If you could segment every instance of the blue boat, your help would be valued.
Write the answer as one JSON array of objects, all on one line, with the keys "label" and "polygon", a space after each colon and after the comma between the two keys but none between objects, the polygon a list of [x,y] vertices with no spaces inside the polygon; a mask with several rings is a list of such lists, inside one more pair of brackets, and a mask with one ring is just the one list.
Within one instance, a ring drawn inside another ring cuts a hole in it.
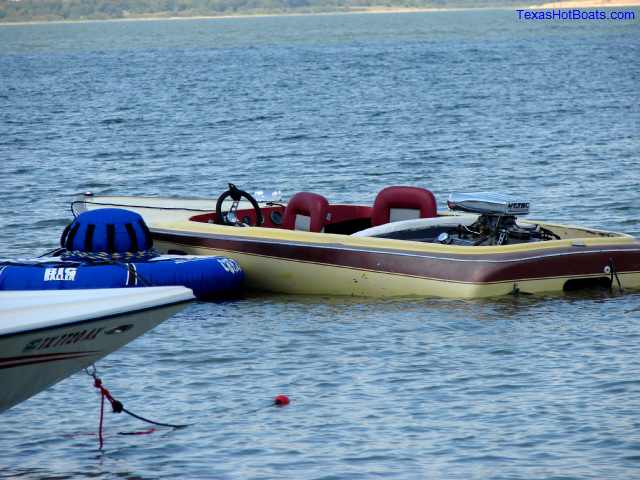
[{"label": "blue boat", "polygon": [[58,290],[180,285],[190,288],[198,299],[220,298],[235,295],[242,291],[244,274],[237,261],[225,257],[171,256],[159,256],[152,248],[152,241],[147,227],[139,214],[121,209],[99,209],[83,213],[64,229],[61,239],[61,248],[55,257],[41,258],[25,262],[13,261],[0,263],[0,290]]}]

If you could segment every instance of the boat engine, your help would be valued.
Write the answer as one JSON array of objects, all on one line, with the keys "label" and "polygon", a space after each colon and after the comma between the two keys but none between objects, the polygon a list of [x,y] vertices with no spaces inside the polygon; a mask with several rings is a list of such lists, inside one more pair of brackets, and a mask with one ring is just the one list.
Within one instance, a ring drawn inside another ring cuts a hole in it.
[{"label": "boat engine", "polygon": [[477,246],[484,245],[502,245],[510,243],[523,243],[550,240],[559,237],[552,232],[535,224],[517,224],[517,216],[529,214],[529,201],[500,194],[481,192],[483,193],[468,193],[450,194],[448,201],[448,207],[454,211],[479,214],[478,218],[471,226],[459,225],[456,232],[442,233],[437,239],[439,243]]}]

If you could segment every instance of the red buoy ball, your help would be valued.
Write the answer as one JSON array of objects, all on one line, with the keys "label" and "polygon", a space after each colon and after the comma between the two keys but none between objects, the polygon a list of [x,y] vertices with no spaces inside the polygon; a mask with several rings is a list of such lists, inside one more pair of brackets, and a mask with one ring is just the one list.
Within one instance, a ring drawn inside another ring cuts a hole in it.
[{"label": "red buoy ball", "polygon": [[274,405],[279,406],[285,406],[289,404],[290,403],[290,399],[285,395],[277,395],[274,399]]}]

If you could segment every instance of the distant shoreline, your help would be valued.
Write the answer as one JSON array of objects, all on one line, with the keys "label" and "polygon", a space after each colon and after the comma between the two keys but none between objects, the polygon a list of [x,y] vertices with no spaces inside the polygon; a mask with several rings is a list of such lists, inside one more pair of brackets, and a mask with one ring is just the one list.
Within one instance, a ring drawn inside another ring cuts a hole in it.
[{"label": "distant shoreline", "polygon": [[559,9],[582,8],[604,8],[631,7],[640,6],[640,0],[566,0],[562,1],[548,2],[541,4],[533,5],[527,8],[532,9]]},{"label": "distant shoreline", "polygon": [[640,6],[640,0],[566,0],[534,5],[485,7],[447,7],[443,8],[429,7],[422,8],[410,7],[372,7],[352,8],[348,10],[341,10],[321,12],[301,12],[253,13],[249,12],[245,13],[183,16],[169,16],[161,13],[127,17],[122,18],[51,20],[7,21],[0,21],[0,26],[17,26],[51,24],[76,24],[100,22],[119,22],[199,20],[241,19],[252,18],[279,17],[322,16],[340,15],[428,13],[461,11],[470,11],[532,9],[538,9],[597,8],[624,7],[635,7]]},{"label": "distant shoreline", "polygon": [[393,7],[364,7],[345,10],[310,12],[299,12],[255,13],[247,12],[247,13],[204,15],[182,16],[166,16],[161,13],[119,18],[92,19],[48,20],[16,21],[0,21],[0,26],[9,25],[30,25],[60,23],[66,24],[71,23],[116,22],[156,21],[205,20],[236,19],[254,18],[320,16],[366,14],[422,13],[455,11],[512,9],[508,7],[501,7],[489,8],[485,7],[435,8]]}]

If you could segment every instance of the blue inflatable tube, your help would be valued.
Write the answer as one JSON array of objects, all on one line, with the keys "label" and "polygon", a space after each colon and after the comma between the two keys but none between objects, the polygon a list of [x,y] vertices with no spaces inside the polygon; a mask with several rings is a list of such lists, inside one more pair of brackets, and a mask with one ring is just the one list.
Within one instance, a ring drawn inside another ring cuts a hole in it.
[{"label": "blue inflatable tube", "polygon": [[192,289],[196,297],[200,299],[219,298],[236,294],[241,291],[244,278],[244,273],[236,261],[225,257],[165,257],[143,262],[94,264],[49,259],[43,262],[38,261],[27,264],[11,264],[0,265],[0,290],[58,290],[181,285]]}]

